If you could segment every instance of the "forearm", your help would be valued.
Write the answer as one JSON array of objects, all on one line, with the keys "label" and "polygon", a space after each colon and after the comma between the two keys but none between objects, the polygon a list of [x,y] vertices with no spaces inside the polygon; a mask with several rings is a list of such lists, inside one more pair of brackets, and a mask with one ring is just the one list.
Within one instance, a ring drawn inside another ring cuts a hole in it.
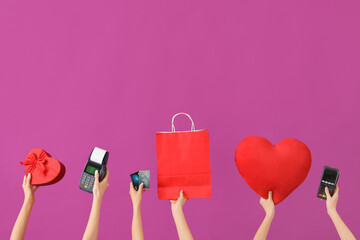
[{"label": "forearm", "polygon": [[329,211],[328,213],[338,233],[341,240],[356,240],[355,236],[353,235],[349,229],[345,224],[336,210],[332,210],[334,211]]},{"label": "forearm", "polygon": [[14,225],[10,238],[10,240],[20,240],[24,239],[25,234],[27,225],[30,215],[33,206],[33,202],[25,200],[23,204],[17,219]]},{"label": "forearm", "polygon": [[178,208],[173,210],[173,216],[176,226],[178,234],[180,240],[193,240],[193,237],[191,233],[187,223],[182,209],[180,208]]},{"label": "forearm", "polygon": [[92,207],[90,215],[88,222],[83,238],[83,240],[96,240],[98,235],[99,225],[100,212],[101,204],[102,200],[98,198],[94,198],[93,200]]},{"label": "forearm", "polygon": [[132,229],[132,240],[142,240],[144,239],[142,223],[141,214],[141,210],[140,205],[138,206],[134,206],[133,209]]},{"label": "forearm", "polygon": [[262,223],[259,228],[254,237],[254,240],[265,240],[267,237],[269,230],[271,224],[274,216],[270,215],[266,215]]}]

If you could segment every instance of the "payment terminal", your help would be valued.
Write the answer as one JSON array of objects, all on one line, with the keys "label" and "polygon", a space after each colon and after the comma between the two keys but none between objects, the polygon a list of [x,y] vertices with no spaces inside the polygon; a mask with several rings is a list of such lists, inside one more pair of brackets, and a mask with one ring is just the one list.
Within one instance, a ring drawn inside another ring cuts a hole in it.
[{"label": "payment terminal", "polygon": [[335,190],[339,175],[339,170],[335,168],[331,168],[327,166],[324,166],[319,188],[318,190],[317,197],[322,199],[326,200],[325,187],[328,187],[330,195],[333,196]]},{"label": "payment terminal", "polygon": [[92,150],[92,151],[90,155],[83,171],[79,185],[80,189],[90,193],[92,193],[95,179],[95,171],[98,170],[99,174],[99,181],[101,182],[104,178],[106,174],[106,166],[109,155],[109,152],[100,148],[96,147]]}]

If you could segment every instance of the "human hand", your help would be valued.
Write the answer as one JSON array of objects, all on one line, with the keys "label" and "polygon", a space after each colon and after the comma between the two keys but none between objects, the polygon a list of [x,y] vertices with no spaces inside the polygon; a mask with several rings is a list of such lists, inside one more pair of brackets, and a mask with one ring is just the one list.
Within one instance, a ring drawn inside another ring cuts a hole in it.
[{"label": "human hand", "polygon": [[180,193],[180,195],[178,199],[176,200],[170,200],[171,204],[171,208],[173,215],[174,213],[175,212],[179,210],[182,210],[183,207],[187,200],[188,199],[185,199],[183,194],[183,190],[181,190]]},{"label": "human hand", "polygon": [[107,167],[107,171],[104,179],[100,182],[99,181],[99,174],[97,169],[95,172],[95,179],[93,191],[93,199],[95,200],[99,200],[101,201],[105,192],[109,185],[108,181],[109,175],[109,171]]},{"label": "human hand", "polygon": [[331,196],[329,191],[328,187],[325,187],[325,192],[327,197],[326,202],[327,212],[329,215],[336,212],[336,208],[338,200],[339,194],[339,189],[338,185],[337,185],[334,192],[333,196]]},{"label": "human hand", "polygon": [[275,207],[274,203],[272,199],[272,191],[269,191],[268,195],[268,199],[264,199],[262,198],[260,199],[260,203],[264,209],[266,213],[266,216],[273,218],[275,213]]},{"label": "human hand", "polygon": [[143,189],[144,184],[142,182],[140,185],[138,189],[138,191],[136,191],[134,187],[132,182],[130,182],[130,189],[129,193],[132,201],[133,207],[136,208],[141,206],[142,195],[146,190],[147,189]]},{"label": "human hand", "polygon": [[38,186],[35,186],[30,184],[32,176],[29,172],[27,176],[25,175],[23,179],[23,182],[22,186],[24,193],[24,202],[33,205],[35,201],[34,193],[38,188]]}]

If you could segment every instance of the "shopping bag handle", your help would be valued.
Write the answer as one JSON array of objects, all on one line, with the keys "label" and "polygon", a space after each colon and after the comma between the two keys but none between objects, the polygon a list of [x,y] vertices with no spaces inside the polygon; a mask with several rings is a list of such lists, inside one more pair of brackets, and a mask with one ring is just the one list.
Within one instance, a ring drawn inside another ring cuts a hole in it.
[{"label": "shopping bag handle", "polygon": [[181,115],[185,115],[190,119],[192,123],[191,127],[191,131],[195,131],[195,126],[193,121],[189,114],[181,112],[176,114],[172,117],[172,132],[175,132],[174,120],[176,116]]}]

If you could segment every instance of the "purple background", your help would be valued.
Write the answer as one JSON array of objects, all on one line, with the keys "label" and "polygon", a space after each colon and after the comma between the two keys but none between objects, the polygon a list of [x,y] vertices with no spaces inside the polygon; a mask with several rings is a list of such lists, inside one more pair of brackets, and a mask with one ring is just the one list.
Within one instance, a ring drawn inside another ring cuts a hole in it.
[{"label": "purple background", "polygon": [[[306,0],[302,1],[164,1],[157,0],[114,1],[24,1],[2,0],[0,4],[0,107],[1,111],[0,138],[2,194],[0,200],[0,239],[8,238],[23,200],[22,184],[23,168],[19,163],[33,147],[42,147],[66,165],[67,171],[63,180],[56,185],[40,188],[36,193],[36,201],[27,230],[27,239],[80,239],[86,226],[92,200],[90,195],[78,189],[79,178],[92,147],[97,146],[109,150],[110,186],[105,195],[102,208],[99,238],[104,239],[130,239],[132,210],[129,194],[129,174],[138,170],[150,169],[152,174],[150,190],[144,194],[142,212],[145,238],[150,239],[177,239],[176,230],[172,219],[169,202],[157,200],[155,131],[169,131],[172,114],[182,111],[188,112],[193,118],[197,128],[209,128],[210,136],[213,198],[209,199],[191,200],[185,205],[184,211],[195,239],[251,239],[265,216],[258,197],[246,184],[237,171],[234,161],[234,151],[240,140],[249,135],[260,135],[275,143],[286,137],[294,137],[306,143],[312,152],[313,164],[306,181],[283,202],[276,207],[276,215],[270,230],[269,239],[338,239],[336,231],[326,213],[325,202],[315,198],[323,165],[340,168],[340,196],[338,211],[355,235],[360,236],[358,216],[360,211],[358,184],[359,161],[360,107],[359,84],[360,28],[359,1]],[[183,116],[176,120],[177,130],[189,129],[189,122]]]}]

